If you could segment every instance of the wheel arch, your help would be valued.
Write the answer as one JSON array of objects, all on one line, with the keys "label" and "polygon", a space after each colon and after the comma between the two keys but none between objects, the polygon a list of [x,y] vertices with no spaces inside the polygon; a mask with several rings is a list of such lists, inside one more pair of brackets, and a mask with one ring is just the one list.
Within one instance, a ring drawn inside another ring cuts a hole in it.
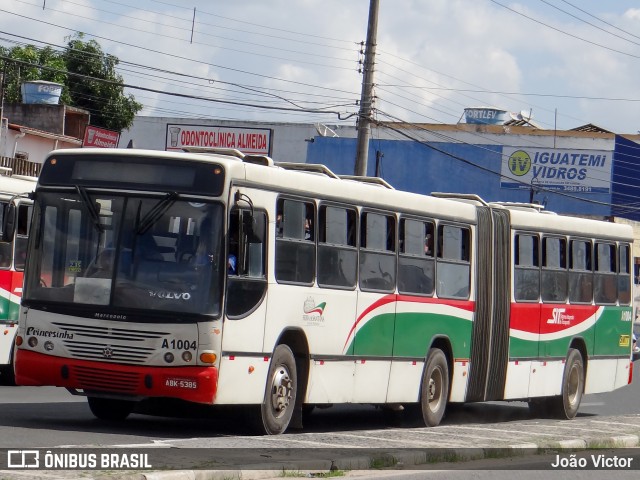
[{"label": "wheel arch", "polygon": [[[447,361],[449,381],[450,386],[453,378],[453,369],[454,363],[453,350],[450,338],[445,335],[438,335],[433,337],[429,346],[429,347],[425,353],[425,362],[431,349],[436,348],[440,349],[444,354]],[[451,394],[451,387],[449,390],[449,398]]]},{"label": "wheel arch", "polygon": [[569,349],[575,349],[579,351],[582,357],[584,373],[586,378],[587,369],[588,365],[588,351],[586,345],[586,341],[581,337],[573,337],[569,345]]}]

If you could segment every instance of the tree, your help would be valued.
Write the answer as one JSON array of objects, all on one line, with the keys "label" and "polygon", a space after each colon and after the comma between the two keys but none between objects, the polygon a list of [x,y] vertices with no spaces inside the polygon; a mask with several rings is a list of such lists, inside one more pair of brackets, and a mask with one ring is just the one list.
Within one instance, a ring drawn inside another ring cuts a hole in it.
[{"label": "tree", "polygon": [[66,50],[62,53],[68,73],[66,84],[71,93],[73,106],[89,110],[92,115],[92,124],[116,131],[120,131],[129,127],[133,122],[136,113],[142,109],[143,105],[135,101],[134,95],[125,95],[122,78],[115,69],[119,62],[118,58],[112,55],[104,54],[99,44],[95,40],[83,41],[83,35],[79,33],[69,39]]},{"label": "tree", "polygon": [[68,38],[67,48],[61,52],[48,47],[39,49],[32,45],[8,49],[0,46],[0,66],[5,76],[5,102],[17,104],[20,100],[20,86],[24,81],[43,80],[59,83],[64,85],[60,103],[88,110],[91,115],[91,124],[97,126],[117,131],[130,127],[137,112],[144,106],[136,101],[133,95],[124,94],[123,78],[114,70],[120,61],[117,57],[104,53],[96,40],[85,41],[82,32]]}]

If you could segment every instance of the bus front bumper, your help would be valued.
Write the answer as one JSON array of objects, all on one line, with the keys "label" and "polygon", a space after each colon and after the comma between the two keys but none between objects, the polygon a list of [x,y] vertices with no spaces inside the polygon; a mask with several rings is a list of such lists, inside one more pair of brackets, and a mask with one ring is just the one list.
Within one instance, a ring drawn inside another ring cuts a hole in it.
[{"label": "bus front bumper", "polygon": [[55,357],[18,348],[15,366],[17,384],[25,386],[55,386],[75,390],[81,390],[85,393],[96,393],[139,398],[158,397],[176,398],[197,403],[212,404],[216,395],[218,375],[217,368],[200,366],[188,367],[154,367],[106,363]]}]

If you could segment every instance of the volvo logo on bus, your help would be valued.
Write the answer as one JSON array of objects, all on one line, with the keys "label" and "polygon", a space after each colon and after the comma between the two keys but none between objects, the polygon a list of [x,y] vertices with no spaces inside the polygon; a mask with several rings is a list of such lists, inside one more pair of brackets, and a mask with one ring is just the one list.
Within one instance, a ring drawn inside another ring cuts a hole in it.
[{"label": "volvo logo on bus", "polygon": [[103,353],[103,357],[108,359],[112,358],[113,354],[113,351],[111,347],[110,346],[106,346],[103,350],[102,355]]}]

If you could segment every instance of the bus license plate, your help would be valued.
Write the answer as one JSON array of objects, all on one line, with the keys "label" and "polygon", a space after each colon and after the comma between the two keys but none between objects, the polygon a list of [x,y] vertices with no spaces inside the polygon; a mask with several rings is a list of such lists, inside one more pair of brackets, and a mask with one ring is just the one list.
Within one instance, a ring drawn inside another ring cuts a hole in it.
[{"label": "bus license plate", "polygon": [[166,387],[174,388],[193,389],[197,389],[197,382],[195,379],[175,378],[167,378],[165,382]]}]

